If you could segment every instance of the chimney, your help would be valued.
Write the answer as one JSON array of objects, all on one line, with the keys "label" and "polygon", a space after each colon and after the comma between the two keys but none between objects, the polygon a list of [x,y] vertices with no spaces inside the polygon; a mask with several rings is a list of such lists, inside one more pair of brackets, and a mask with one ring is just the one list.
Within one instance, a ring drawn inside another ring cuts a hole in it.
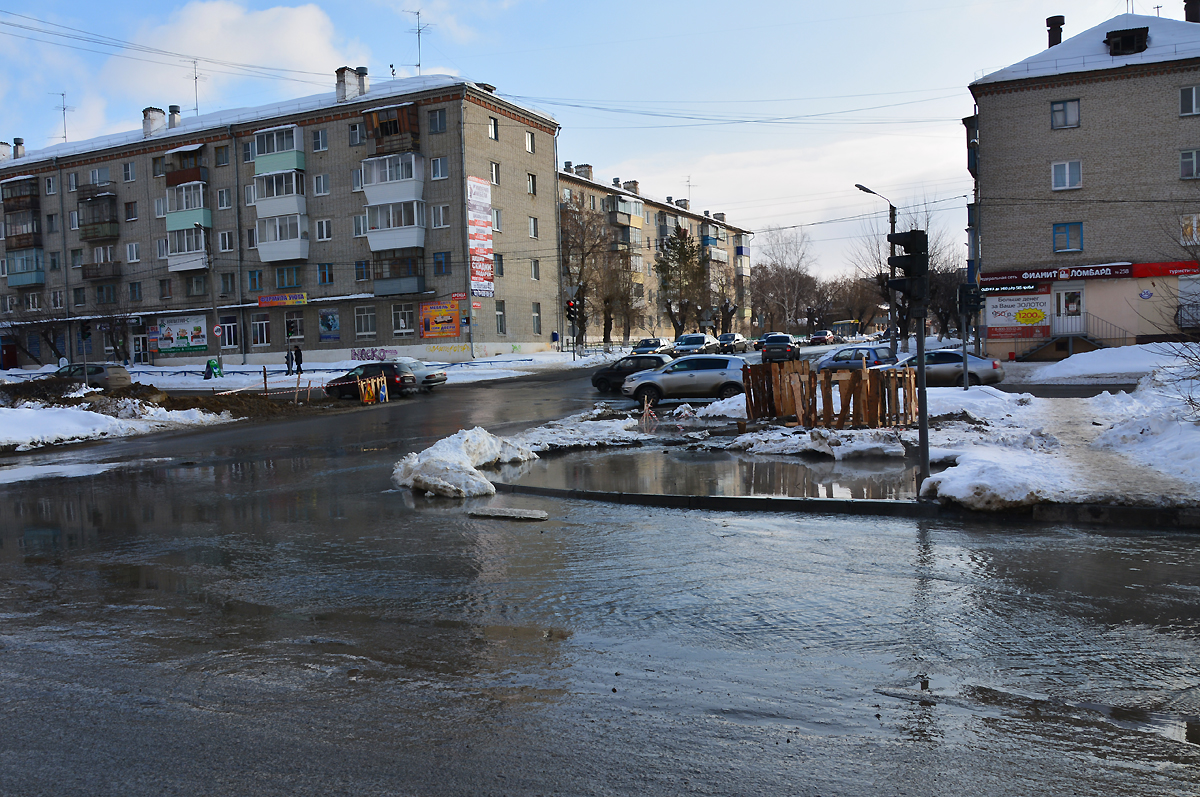
[{"label": "chimney", "polygon": [[[1048,28],[1048,47],[1054,47],[1062,42],[1062,28],[1065,23],[1065,17],[1061,15],[1056,15],[1046,19],[1046,24]],[[1192,0],[1193,5],[1196,0]]]},{"label": "chimney", "polygon": [[18,159],[24,157],[26,152],[23,138],[13,138],[13,159]]},{"label": "chimney", "polygon": [[350,77],[354,70],[347,66],[343,66],[336,70],[336,102],[346,102],[353,99],[357,96],[358,85],[356,76]]},{"label": "chimney", "polygon": [[580,164],[575,167],[575,174],[585,179],[590,180],[592,179],[592,166],[588,164]]},{"label": "chimney", "polygon": [[166,120],[164,111],[158,108],[148,107],[143,110],[143,133],[144,137],[149,137],[163,130],[166,126]]},{"label": "chimney", "polygon": [[717,221],[724,223],[726,220],[726,214],[722,212],[714,213],[712,217]]},{"label": "chimney", "polygon": [[706,217],[710,217],[710,213],[708,210],[704,210],[706,211],[703,211],[703,215]]},{"label": "chimney", "polygon": [[1195,23],[1200,23],[1200,0],[1185,0],[1184,4],[1185,8],[1185,21]]},{"label": "chimney", "polygon": [[181,121],[180,106],[176,105],[169,105],[168,122],[168,128],[172,129],[178,127]]},{"label": "chimney", "polygon": [[667,196],[666,199],[666,203],[669,205],[675,204],[673,203],[673,199],[671,196]]},{"label": "chimney", "polygon": [[622,185],[624,190],[634,194],[639,194],[639,184],[637,180],[624,181]]},{"label": "chimney", "polygon": [[685,210],[689,210],[689,200],[681,198],[681,199],[676,200],[675,205]]},{"label": "chimney", "polygon": [[0,142],[0,163],[9,160],[11,156],[11,145],[6,142]]},{"label": "chimney", "polygon": [[574,173],[571,160],[564,162],[563,170],[567,173]]},{"label": "chimney", "polygon": [[368,69],[364,66],[360,66],[355,69],[358,96],[365,95],[369,90]]},{"label": "chimney", "polygon": [[621,187],[621,182],[619,178],[613,178],[613,186],[619,188]]}]

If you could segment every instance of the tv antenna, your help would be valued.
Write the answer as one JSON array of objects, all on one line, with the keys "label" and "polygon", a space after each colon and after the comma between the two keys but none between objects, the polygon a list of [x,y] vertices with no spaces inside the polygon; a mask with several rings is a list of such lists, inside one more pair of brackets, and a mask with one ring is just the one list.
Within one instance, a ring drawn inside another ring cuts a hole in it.
[{"label": "tv antenna", "polygon": [[418,56],[416,66],[418,76],[421,75],[421,62],[422,58],[421,41],[422,31],[431,26],[420,24],[421,9],[413,11],[409,10],[405,10],[406,13],[414,14],[416,18],[416,23],[415,32],[417,36],[418,52]]},{"label": "tv antenna", "polygon": [[690,174],[687,178],[686,183],[688,191],[688,201],[690,206],[692,196],[692,188],[696,185],[691,182],[691,177]]},{"label": "tv antenna", "polygon": [[192,79],[194,84],[194,106],[193,110],[197,116],[199,115],[198,98],[198,86],[199,82],[207,80],[207,76],[201,75],[198,71],[198,62],[194,59],[181,59],[185,63],[191,63],[193,67],[193,75]]},{"label": "tv antenna", "polygon": [[61,99],[61,104],[54,107],[62,112],[63,120],[63,134],[62,138],[64,143],[68,141],[67,134],[67,119],[66,114],[69,112],[75,112],[75,107],[66,105],[65,96],[65,92],[48,92],[54,96],[59,96]]}]

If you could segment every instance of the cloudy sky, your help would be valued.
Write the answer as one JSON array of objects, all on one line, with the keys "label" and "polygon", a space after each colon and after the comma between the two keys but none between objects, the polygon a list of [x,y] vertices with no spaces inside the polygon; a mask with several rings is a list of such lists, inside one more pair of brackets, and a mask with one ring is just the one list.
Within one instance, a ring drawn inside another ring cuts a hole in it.
[{"label": "cloudy sky", "polygon": [[416,9],[422,25],[421,72],[454,74],[495,85],[501,94],[552,113],[560,123],[559,160],[593,164],[597,179],[639,179],[643,194],[691,198],[693,210],[725,211],[730,222],[752,229],[803,225],[823,274],[842,271],[854,240],[872,225],[886,224],[887,204],[853,188],[863,182],[902,209],[929,207],[936,223],[960,240],[971,182],[965,168],[963,117],[973,113],[967,83],[1046,48],[1045,18],[1062,13],[1067,38],[1126,11],[1183,19],[1183,0],[1155,5],[1123,0],[1009,0],[1002,2],[954,2],[950,0],[861,0],[841,6],[769,0],[732,3],[703,0],[572,3],[543,0],[367,0],[286,5],[228,0],[92,2],[46,0],[0,10],[0,141],[22,136],[31,150],[63,140],[62,92],[66,92],[66,133],[70,140],[140,127],[142,107],[176,104],[206,112],[331,91],[335,67],[366,65],[374,80],[417,73]]}]

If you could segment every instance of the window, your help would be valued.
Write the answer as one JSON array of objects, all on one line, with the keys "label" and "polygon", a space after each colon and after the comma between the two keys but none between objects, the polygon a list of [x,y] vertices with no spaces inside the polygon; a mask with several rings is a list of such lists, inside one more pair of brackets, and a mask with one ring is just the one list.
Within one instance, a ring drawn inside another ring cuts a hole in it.
[{"label": "window", "polygon": [[533,131],[526,131],[525,136],[525,145],[527,153],[535,153],[535,140]]},{"label": "window", "polygon": [[251,206],[255,205],[255,186],[253,182],[244,186],[244,197],[246,206]]},{"label": "window", "polygon": [[171,299],[173,294],[172,280],[171,278],[159,279],[159,299]]},{"label": "window", "polygon": [[168,254],[173,255],[199,253],[206,251],[203,229],[198,229],[194,227],[168,232],[169,249]]},{"label": "window", "polygon": [[1200,92],[1197,92],[1200,86],[1185,87],[1180,89],[1180,116],[1200,114]]},{"label": "window", "polygon": [[132,182],[136,180],[136,162],[127,162],[122,165],[123,182]]},{"label": "window", "polygon": [[412,337],[415,333],[415,308],[413,304],[392,304],[393,334],[394,337]]},{"label": "window", "polygon": [[57,184],[55,176],[49,176],[45,178],[45,193],[48,195],[54,195],[57,191]]},{"label": "window", "polygon": [[361,168],[353,169],[351,174],[352,178],[352,191],[363,191],[363,177]]},{"label": "window", "polygon": [[301,287],[300,274],[300,266],[285,266],[276,268],[277,273],[276,288],[296,288]]},{"label": "window", "polygon": [[328,195],[330,192],[330,183],[328,174],[321,174],[313,176],[313,195]]},{"label": "window", "polygon": [[1051,123],[1052,129],[1080,127],[1079,100],[1052,102],[1052,118]]},{"label": "window", "polygon": [[527,193],[531,195],[536,195],[537,191],[537,179],[535,174],[529,173],[527,176]]},{"label": "window", "polygon": [[1082,222],[1053,224],[1053,247],[1055,252],[1065,252],[1082,251]]},{"label": "window", "polygon": [[498,299],[495,303],[495,309],[497,333],[502,335],[507,334],[506,325],[505,302]]},{"label": "window", "polygon": [[129,299],[132,301],[141,301],[142,299],[141,281],[129,283]]},{"label": "window", "polygon": [[504,259],[502,254],[494,253],[493,258],[493,262],[494,276],[500,277],[504,276]]},{"label": "window", "polygon": [[214,147],[214,154],[215,164],[217,167],[229,165],[230,160],[230,147],[226,145]]},{"label": "window", "polygon": [[64,290],[54,290],[51,294],[51,309],[63,309],[65,306]]},{"label": "window", "polygon": [[414,154],[406,153],[364,160],[361,165],[362,185],[373,185],[413,179],[416,173]]},{"label": "window", "polygon": [[446,132],[446,109],[438,109],[428,111],[429,133],[442,133]]},{"label": "window", "polygon": [[238,344],[238,325],[236,316],[220,316],[219,321],[222,328],[221,343],[221,348],[236,348]]},{"label": "window", "polygon": [[332,239],[332,220],[327,219],[325,220],[318,220],[316,223],[316,236],[318,241],[327,241]]},{"label": "window", "polygon": [[232,191],[228,188],[222,188],[217,190],[218,209],[232,209]]},{"label": "window", "polygon": [[70,252],[71,267],[76,268],[80,268],[83,264],[83,249],[72,249]]},{"label": "window", "polygon": [[432,219],[431,223],[433,228],[446,228],[450,226],[450,205],[436,205],[432,207]]},{"label": "window", "polygon": [[354,226],[354,237],[364,237],[367,233],[367,218],[366,214],[362,214],[353,216]]},{"label": "window", "polygon": [[104,263],[113,262],[113,245],[106,246],[101,246],[93,249],[93,263]]},{"label": "window", "polygon": [[532,305],[532,319],[533,333],[538,335],[542,334],[541,319],[541,304],[535,301]]},{"label": "window", "polygon": [[249,163],[254,161],[256,157],[255,146],[255,142],[252,140],[242,144],[242,158],[244,163]]},{"label": "window", "polygon": [[252,313],[251,318],[252,346],[266,346],[270,344],[270,322],[268,313]]},{"label": "window", "polygon": [[434,275],[447,275],[451,274],[451,252],[435,252],[433,256],[434,270]]},{"label": "window", "polygon": [[318,263],[318,285],[329,285],[333,283],[333,264],[329,263]]},{"label": "window", "polygon": [[154,177],[162,177],[165,173],[165,158],[161,156],[152,158],[152,173]]},{"label": "window", "polygon": [[1200,150],[1193,150],[1181,152],[1180,163],[1180,175],[1181,179],[1195,179],[1200,176]]},{"label": "window", "polygon": [[130,263],[139,262],[140,260],[140,242],[131,242],[126,244],[127,250],[126,257],[126,261]]},{"label": "window", "polygon": [[312,142],[312,151],[317,152],[326,151],[328,147],[327,129],[313,130],[311,134]]},{"label": "window", "polygon": [[304,324],[303,311],[299,310],[290,310],[285,312],[285,334],[288,341],[304,340]]},{"label": "window", "polygon": [[499,134],[499,122],[497,118],[493,117],[489,117],[488,126],[488,137],[493,140],[498,140]]},{"label": "window", "polygon": [[1072,161],[1052,163],[1052,190],[1059,190],[1076,189],[1081,187],[1081,161],[1076,160]]},{"label": "window", "polygon": [[252,249],[256,249],[258,244],[257,230],[254,227],[247,229],[247,248]]},{"label": "window", "polygon": [[107,185],[110,181],[110,171],[109,167],[99,167],[90,170],[89,175],[89,182],[91,185],[102,186]]},{"label": "window", "polygon": [[234,250],[235,246],[235,235],[234,231],[220,231],[218,237],[218,247],[220,252],[229,252]]},{"label": "window", "polygon": [[362,145],[365,141],[365,133],[363,123],[351,123],[348,128],[349,140],[349,145],[352,146]]},{"label": "window", "polygon": [[500,164],[493,162],[490,165],[491,183],[495,185],[500,185]]},{"label": "window", "polygon": [[190,273],[185,278],[186,295],[189,297],[205,297],[209,295],[207,280],[207,274],[203,273]]},{"label": "window", "polygon": [[569,188],[563,188],[562,191],[563,200],[569,202],[571,201],[572,197],[572,190]]},{"label": "window", "polygon": [[1180,217],[1181,227],[1181,244],[1187,246],[1193,246],[1200,245],[1200,215],[1196,214],[1188,214]]},{"label": "window", "polygon": [[[52,271],[60,270],[60,252],[47,252],[47,259],[48,269]],[[7,270],[3,268],[0,268],[0,275],[3,275]],[[0,260],[0,265],[2,265],[4,261]]]},{"label": "window", "polygon": [[164,218],[166,214],[167,202],[165,197],[159,197],[154,199],[155,205],[155,218]]},{"label": "window", "polygon": [[116,285],[100,285],[96,286],[96,300],[97,304],[111,304],[116,302]]},{"label": "window", "polygon": [[540,263],[538,259],[531,259],[531,278],[534,280],[540,280]]},{"label": "window", "polygon": [[371,275],[369,261],[363,260],[355,261],[355,281],[365,281],[370,279]]},{"label": "window", "polygon": [[247,280],[248,290],[253,291],[262,291],[262,270],[257,269],[247,271]]},{"label": "window", "polygon": [[58,214],[47,214],[46,219],[45,232],[48,234],[58,232]]},{"label": "window", "polygon": [[156,254],[158,259],[166,259],[168,256],[169,247],[167,239],[156,239]]},{"label": "window", "polygon": [[255,200],[304,194],[304,186],[303,173],[294,170],[256,176],[254,180],[254,190]]},{"label": "window", "polygon": [[448,167],[448,158],[444,157],[432,158],[430,164],[430,176],[431,180],[437,180],[449,178]]},{"label": "window", "polygon": [[78,178],[76,173],[69,173],[67,176],[67,184],[69,192],[73,192],[77,190]]},{"label": "window", "polygon": [[69,212],[69,228],[72,230],[79,230],[79,212],[74,210]]},{"label": "window", "polygon": [[534,239],[538,238],[538,219],[535,217],[529,217],[529,237]]},{"label": "window", "polygon": [[492,228],[494,232],[502,232],[502,210],[497,208],[493,208],[492,213]]},{"label": "window", "polygon": [[410,201],[406,202],[367,206],[367,220],[368,230],[389,229],[403,227],[425,227],[425,203],[421,201]]},{"label": "window", "polygon": [[220,274],[221,280],[221,284],[220,293],[224,296],[232,294],[236,292],[236,275],[231,272],[226,272]]},{"label": "window", "polygon": [[86,289],[81,287],[73,289],[73,304],[76,306],[84,306],[86,303]]},{"label": "window", "polygon": [[125,202],[125,221],[132,221],[138,219],[138,212],[137,201]]},{"label": "window", "polygon": [[294,151],[296,147],[294,126],[257,133],[255,137],[255,155],[265,155],[280,152]]},{"label": "window", "polygon": [[374,337],[376,333],[376,315],[374,306],[355,306],[355,329],[357,337]]}]

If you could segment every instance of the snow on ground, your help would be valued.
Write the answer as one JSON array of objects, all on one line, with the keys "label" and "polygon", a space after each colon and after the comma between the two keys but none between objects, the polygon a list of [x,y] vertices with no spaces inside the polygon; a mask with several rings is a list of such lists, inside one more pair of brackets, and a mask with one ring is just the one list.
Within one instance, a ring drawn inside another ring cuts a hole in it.
[{"label": "snow on ground", "polygon": [[537,455],[530,449],[503,438],[495,437],[479,426],[469,430],[462,430],[438,442],[418,454],[408,454],[394,466],[392,481],[398,487],[404,487],[434,495],[461,497],[493,495],[496,489],[478,468],[484,466],[535,459]]}]

